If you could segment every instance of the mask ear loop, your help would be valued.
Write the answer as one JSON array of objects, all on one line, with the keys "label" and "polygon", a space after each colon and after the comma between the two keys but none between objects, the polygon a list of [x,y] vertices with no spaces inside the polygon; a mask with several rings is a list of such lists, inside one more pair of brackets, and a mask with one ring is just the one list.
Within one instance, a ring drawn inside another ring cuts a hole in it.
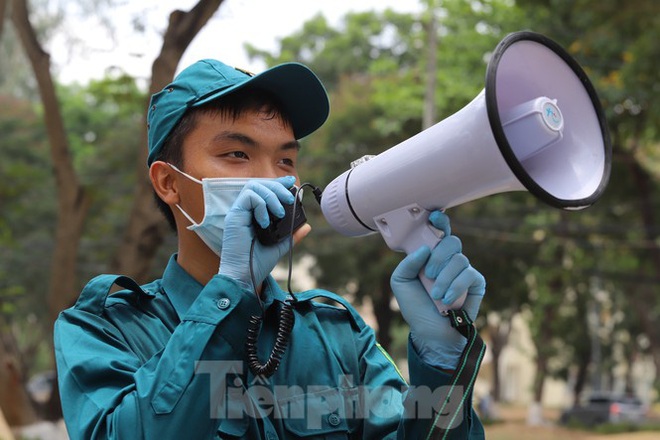
[{"label": "mask ear loop", "polygon": [[[190,230],[192,229],[190,228],[200,226],[177,202],[175,205],[184,216],[190,221],[191,225],[186,228]],[[168,162],[166,162],[169,166],[177,172],[181,174],[194,182],[199,183],[197,184],[203,185],[202,181],[184,172],[174,165]]]},{"label": "mask ear loop", "polygon": [[187,226],[187,227],[189,230],[194,227],[199,226],[199,224],[193,220],[191,216],[183,210],[179,204],[175,204],[175,205],[184,216],[190,221],[191,225]]},{"label": "mask ear loop", "polygon": [[201,185],[202,185],[202,181],[184,172],[174,165],[168,162],[166,162],[170,167],[179,173],[191,180]]}]

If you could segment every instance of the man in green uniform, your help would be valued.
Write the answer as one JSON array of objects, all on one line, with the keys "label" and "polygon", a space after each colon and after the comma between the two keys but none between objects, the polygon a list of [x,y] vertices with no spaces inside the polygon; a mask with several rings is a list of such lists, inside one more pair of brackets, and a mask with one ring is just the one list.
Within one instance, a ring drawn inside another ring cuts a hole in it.
[{"label": "man in green uniform", "polygon": [[[461,252],[460,241],[452,235],[446,215],[434,211],[429,220],[447,235],[434,250],[424,247],[404,259],[392,276],[392,289],[411,328],[409,348],[410,386],[406,383],[369,328],[347,301],[330,292],[315,290],[288,295],[269,276],[277,261],[312,230],[307,224],[297,229],[292,238],[270,246],[255,240],[255,227],[265,227],[285,214],[285,206],[295,203],[290,188],[297,183],[298,141],[324,124],[329,112],[328,96],[318,78],[305,66],[294,63],[280,65],[255,76],[213,60],[201,60],[181,72],[170,85],[152,97],[148,116],[149,174],[161,208],[176,231],[179,245],[159,280],[140,286],[126,276],[100,275],[88,283],[74,307],[62,312],[55,325],[55,342],[60,390],[66,423],[71,439],[342,438],[427,438],[431,425],[443,425],[451,438],[482,438],[483,428],[472,410],[469,392],[440,407],[467,341],[436,309],[417,277],[421,270],[436,283],[431,296],[450,304],[467,290],[464,309],[473,321],[485,290],[485,281]],[[109,296],[113,283],[125,288]],[[312,301],[317,297],[331,298],[335,303]]]}]

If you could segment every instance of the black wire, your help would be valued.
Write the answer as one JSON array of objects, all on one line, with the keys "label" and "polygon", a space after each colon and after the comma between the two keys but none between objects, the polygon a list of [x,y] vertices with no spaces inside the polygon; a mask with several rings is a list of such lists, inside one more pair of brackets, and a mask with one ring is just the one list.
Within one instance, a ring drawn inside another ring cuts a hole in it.
[{"label": "black wire", "polygon": [[295,322],[293,310],[293,306],[290,301],[286,301],[283,305],[280,314],[280,319],[276,335],[276,340],[272,350],[265,364],[261,364],[258,358],[257,347],[257,343],[263,319],[263,316],[252,315],[249,321],[246,342],[246,350],[248,365],[250,369],[255,376],[270,377],[278,368],[289,341],[292,330]]},{"label": "black wire", "polygon": [[256,279],[254,273],[253,262],[254,250],[257,238],[255,237],[252,241],[250,251],[250,259],[249,263],[251,279],[254,291],[262,311],[261,316],[257,315],[252,315],[249,320],[245,346],[248,366],[255,376],[270,377],[278,369],[282,356],[286,349],[294,323],[293,307],[289,299],[285,302],[280,313],[280,319],[276,335],[276,340],[272,350],[265,364],[261,364],[258,357],[258,353],[257,344],[265,311],[265,307],[257,289]]},{"label": "black wire", "polygon": [[291,298],[295,298],[291,288],[292,273],[293,261],[293,252],[294,242],[293,238],[294,228],[295,223],[294,220],[296,215],[298,200],[298,196],[302,190],[302,186],[298,188],[294,196],[294,200],[292,210],[290,230],[289,238],[288,263],[287,290]]},{"label": "black wire", "polygon": [[257,299],[262,310],[262,315],[265,311],[262,299],[257,291],[256,280],[255,273],[254,275],[253,260],[254,250],[256,242],[256,237],[254,237],[251,242],[250,253],[249,265],[251,280],[254,292]]},{"label": "black wire", "polygon": [[298,194],[302,194],[301,192],[303,188],[307,187],[311,188],[316,200],[320,206],[321,200],[322,192],[320,188],[310,183],[307,182],[302,184],[297,190],[294,199],[293,207],[292,212],[292,218],[289,238],[290,242],[288,262],[288,270],[287,289],[291,297],[294,297],[291,287],[292,272],[293,262],[293,235],[295,223],[294,221],[297,208],[298,200],[299,202]]},{"label": "black wire", "polygon": [[254,273],[253,260],[256,237],[252,241],[250,251],[250,258],[249,262],[251,281],[262,311],[262,316],[252,315],[249,320],[246,341],[246,353],[249,368],[255,376],[270,377],[278,368],[282,357],[285,352],[295,322],[293,308],[297,300],[291,288],[293,260],[293,236],[295,224],[296,213],[298,205],[300,191],[306,186],[311,188],[318,202],[320,203],[321,193],[320,189],[309,183],[304,183],[295,191],[291,220],[289,239],[287,288],[289,296],[282,307],[274,346],[265,364],[261,364],[258,357],[257,344],[265,311],[264,305],[257,290],[256,279]]},{"label": "black wire", "polygon": [[311,186],[310,184],[306,183],[298,187],[294,196],[294,200],[292,210],[291,222],[290,229],[289,240],[288,263],[287,292],[288,291],[290,296],[294,297],[291,287],[292,274],[293,262],[293,251],[294,243],[293,236],[295,224],[294,220],[296,216],[296,212],[298,208],[299,195],[301,192],[304,186]]}]

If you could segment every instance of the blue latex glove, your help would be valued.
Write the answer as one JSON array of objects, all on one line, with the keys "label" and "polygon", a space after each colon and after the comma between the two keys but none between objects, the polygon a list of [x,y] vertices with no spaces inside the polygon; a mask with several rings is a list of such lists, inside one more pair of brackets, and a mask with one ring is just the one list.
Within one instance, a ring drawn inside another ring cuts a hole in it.
[{"label": "blue latex glove", "polygon": [[227,276],[238,281],[247,289],[254,290],[250,272],[250,250],[253,239],[256,240],[252,264],[257,288],[261,284],[274,268],[280,258],[289,250],[290,240],[284,240],[276,245],[265,246],[255,239],[255,233],[253,225],[253,217],[264,229],[270,224],[269,211],[278,218],[284,217],[285,213],[283,203],[291,205],[294,201],[294,197],[289,190],[295,183],[295,177],[289,176],[270,181],[249,181],[242,190],[226,216],[219,270],[219,274]]},{"label": "blue latex glove", "polygon": [[[404,258],[394,271],[391,280],[391,286],[403,316],[409,325],[412,343],[423,360],[428,364],[447,370],[455,370],[467,340],[456,329],[452,328],[448,317],[442,315],[437,309],[432,299],[441,300],[447,305],[451,304],[467,291],[467,296],[462,307],[473,321],[476,317],[485,291],[485,278],[470,265],[468,260],[462,253],[462,244],[456,236],[452,236],[448,217],[440,211],[433,211],[429,217],[430,222],[446,234],[436,247],[431,251],[428,246],[424,246]],[[417,276],[424,267],[426,276],[435,281],[430,296]]]}]

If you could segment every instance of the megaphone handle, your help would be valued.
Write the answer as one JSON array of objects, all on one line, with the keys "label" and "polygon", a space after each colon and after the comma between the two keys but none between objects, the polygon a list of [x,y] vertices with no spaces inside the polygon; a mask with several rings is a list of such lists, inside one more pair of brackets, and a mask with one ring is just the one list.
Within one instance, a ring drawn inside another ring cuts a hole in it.
[{"label": "megaphone handle", "polygon": [[[389,248],[393,250],[409,254],[419,249],[423,245],[427,245],[431,250],[443,239],[444,232],[434,227],[429,220],[430,212],[416,204],[411,204],[378,216],[373,219]],[[434,301],[435,305],[442,314],[446,314],[449,309],[457,310],[461,308],[467,295],[467,291],[456,301],[450,305],[443,304],[440,300]],[[425,276],[421,271],[419,278],[429,295],[435,281]]]}]

